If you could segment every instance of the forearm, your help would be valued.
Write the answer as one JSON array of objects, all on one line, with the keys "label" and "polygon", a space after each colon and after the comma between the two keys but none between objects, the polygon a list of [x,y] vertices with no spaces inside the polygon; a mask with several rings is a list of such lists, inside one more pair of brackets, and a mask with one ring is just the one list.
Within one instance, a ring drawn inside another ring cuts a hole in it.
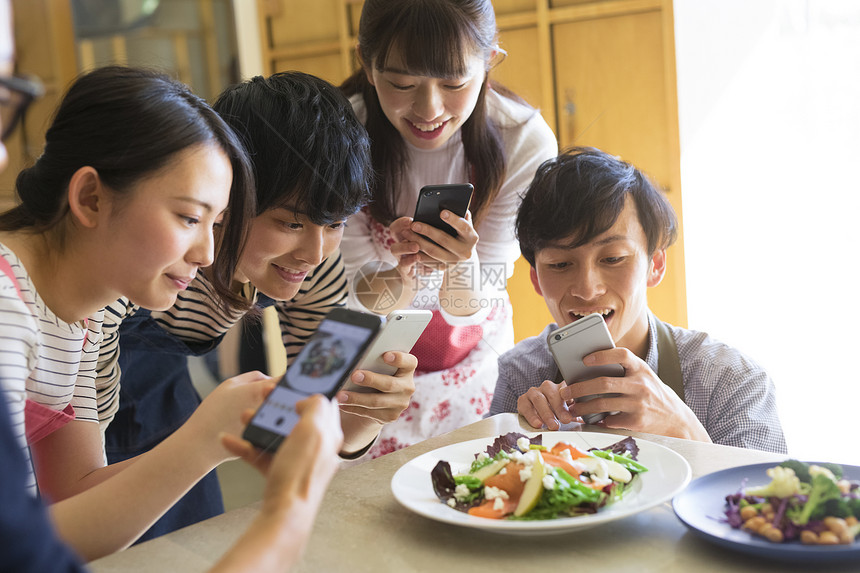
[{"label": "forearm", "polygon": [[278,514],[261,512],[237,541],[211,570],[212,573],[243,572],[251,571],[259,573],[288,571],[298,560],[310,536],[312,522],[316,512],[316,508],[307,503],[297,503],[293,512],[288,509]]},{"label": "forearm", "polygon": [[377,420],[342,411],[341,414],[341,422],[344,438],[341,455],[348,456],[357,452],[368,446],[379,434],[384,425]]},{"label": "forearm", "polygon": [[487,296],[482,287],[480,264],[476,253],[468,260],[446,267],[445,276],[439,291],[439,303],[449,314],[457,316],[470,316],[489,306]]},{"label": "forearm", "polygon": [[664,434],[670,437],[675,437],[708,443],[712,443],[712,439],[707,431],[697,417],[690,408],[685,407],[681,414],[681,419],[678,424],[673,424],[669,430]]},{"label": "forearm", "polygon": [[147,453],[122,463],[102,468],[91,473],[81,483],[88,482],[93,486],[81,493],[51,506],[51,511],[59,536],[87,561],[92,560],[128,547],[159,518],[201,478],[215,467],[220,460],[195,446],[195,441],[180,429],[166,440]]},{"label": "forearm", "polygon": [[335,453],[341,446],[341,435],[336,425],[337,408],[318,395],[297,404],[297,411],[303,417],[273,458],[262,456],[246,441],[225,439],[224,444],[233,443],[232,451],[268,475],[260,513],[236,543],[212,569],[217,572],[240,571],[268,572],[288,570],[297,562],[311,533],[313,523],[328,485],[339,464]]}]

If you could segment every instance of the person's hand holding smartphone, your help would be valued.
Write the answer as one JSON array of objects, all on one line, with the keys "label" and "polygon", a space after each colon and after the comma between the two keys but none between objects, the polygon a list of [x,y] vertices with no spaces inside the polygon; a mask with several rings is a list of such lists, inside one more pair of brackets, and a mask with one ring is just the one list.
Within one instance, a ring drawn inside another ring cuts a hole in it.
[{"label": "person's hand holding smartphone", "polygon": [[[565,382],[569,384],[605,376],[623,377],[625,373],[624,368],[619,364],[613,364],[587,367],[583,362],[584,357],[597,351],[610,349],[616,347],[601,314],[595,313],[579,319],[550,333],[547,337],[547,344]],[[605,412],[582,416],[585,423],[594,424],[606,417],[610,413]],[[586,401],[602,396],[614,396],[614,394],[597,394],[579,400]]]},{"label": "person's hand holding smartphone", "polygon": [[446,210],[460,217],[466,217],[474,188],[470,183],[460,184],[433,185],[423,187],[419,193],[413,218],[413,222],[423,223],[445,232],[452,237],[457,237],[458,231],[441,218],[442,211]]},{"label": "person's hand holding smartphone", "polygon": [[243,433],[243,438],[261,449],[275,451],[300,418],[294,405],[311,394],[322,394],[331,400],[342,387],[381,326],[381,318],[374,314],[364,313],[337,307],[326,316],[290,366],[284,376],[255,414]]},{"label": "person's hand holding smartphone", "polygon": [[391,249],[392,254],[398,257],[402,269],[406,269],[405,274],[411,274],[415,264],[420,264],[427,271],[438,270],[441,265],[455,264],[471,258],[478,240],[478,236],[474,229],[469,210],[473,187],[470,183],[425,186],[420,190],[413,218],[401,217],[392,223],[390,230],[397,242]]},{"label": "person's hand holding smartphone", "polygon": [[[364,354],[357,368],[359,370],[366,370],[380,374],[391,376],[396,373],[397,368],[385,362],[383,358],[384,353],[392,351],[409,353],[433,317],[432,311],[419,309],[417,310],[397,310],[388,314],[382,327],[370,346]],[[348,391],[365,392],[372,392],[376,390],[364,386],[360,386],[348,381],[343,389]]]}]

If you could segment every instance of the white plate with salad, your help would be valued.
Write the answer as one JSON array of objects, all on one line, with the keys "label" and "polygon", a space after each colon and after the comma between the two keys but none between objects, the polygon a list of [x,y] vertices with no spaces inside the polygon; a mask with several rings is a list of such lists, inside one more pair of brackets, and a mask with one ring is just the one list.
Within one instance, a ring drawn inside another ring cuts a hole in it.
[{"label": "white plate with salad", "polygon": [[[535,535],[564,532],[599,525],[635,514],[668,501],[688,484],[691,478],[691,468],[684,458],[670,449],[642,439],[635,439],[634,444],[638,449],[633,464],[642,466],[647,470],[637,474],[622,488],[623,494],[591,513],[550,518],[533,518],[509,515],[505,518],[495,519],[466,513],[460,502],[455,510],[453,500],[444,501],[437,493],[431,474],[444,461],[450,465],[450,473],[459,477],[471,474],[479,457],[484,458],[484,465],[491,465],[482,452],[491,451],[497,436],[468,441],[440,448],[417,457],[403,465],[393,476],[391,485],[394,496],[404,507],[422,516],[446,523],[501,533]],[[567,444],[582,452],[610,447],[624,439],[624,436],[587,432],[543,432],[520,434],[533,442],[543,442],[535,450],[564,449],[562,445]],[[561,483],[560,472],[546,464],[542,474],[550,473]],[[527,452],[521,440],[520,446],[526,456],[538,457],[533,453]],[[591,476],[586,470],[583,477],[587,482]],[[490,500],[481,499],[473,503],[489,503]],[[533,511],[539,512],[542,501]],[[602,454],[606,459],[615,454]],[[602,479],[610,479],[605,475],[601,475]],[[529,480],[524,479],[526,488]]]},{"label": "white plate with salad", "polygon": [[[829,545],[817,545],[803,544],[797,539],[784,539],[774,542],[743,527],[733,527],[728,517],[731,512],[726,496],[747,494],[768,487],[774,480],[772,470],[777,463],[761,463],[730,468],[697,478],[684,491],[674,498],[673,507],[677,516],[693,533],[706,540],[729,549],[772,559],[800,562],[848,561],[860,559],[860,539],[852,543]],[[803,500],[809,501],[809,496],[803,493],[796,505],[791,501],[788,508],[782,510],[785,518],[806,514],[807,523],[813,525],[816,518],[812,511],[807,512]],[[860,466],[841,465],[844,479],[856,482],[860,479]],[[807,461],[807,465],[835,465]],[[855,493],[843,498],[856,497]]]}]

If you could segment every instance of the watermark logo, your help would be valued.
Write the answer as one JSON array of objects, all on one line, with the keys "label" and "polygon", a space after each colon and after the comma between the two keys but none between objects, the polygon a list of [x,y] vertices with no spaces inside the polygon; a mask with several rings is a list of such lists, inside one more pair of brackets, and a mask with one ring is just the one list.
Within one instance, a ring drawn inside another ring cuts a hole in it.
[{"label": "watermark logo", "polygon": [[377,313],[384,313],[394,309],[403,292],[403,280],[399,272],[392,264],[381,261],[371,261],[361,266],[353,277],[352,282],[353,291],[363,306]]}]

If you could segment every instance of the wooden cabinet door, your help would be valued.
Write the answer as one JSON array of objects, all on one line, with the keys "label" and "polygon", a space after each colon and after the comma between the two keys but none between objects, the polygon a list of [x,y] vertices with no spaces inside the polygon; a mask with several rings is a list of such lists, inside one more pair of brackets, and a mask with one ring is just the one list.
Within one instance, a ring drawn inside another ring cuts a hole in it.
[{"label": "wooden cabinet door", "polygon": [[0,207],[4,210],[15,205],[14,196],[15,178],[20,170],[32,163],[44,147],[44,135],[56,106],[67,86],[77,73],[71,8],[67,0],[13,0],[12,5],[16,38],[16,73],[37,76],[46,87],[43,97],[33,102],[28,111],[25,123],[21,124],[5,143],[9,154],[9,164],[0,177]]},{"label": "wooden cabinet door", "polygon": [[315,75],[337,86],[357,68],[354,53],[356,31],[361,3],[354,0],[316,0],[312,2],[305,0],[258,0],[263,32],[263,59],[267,75],[278,71],[296,70]]},{"label": "wooden cabinet door", "polygon": [[[678,179],[677,124],[672,27],[666,24],[665,10],[651,10],[555,24],[552,29],[560,146],[581,145],[593,146],[623,158],[644,171],[666,191],[680,219],[681,201]],[[682,235],[669,252],[668,272],[661,285],[649,291],[649,306],[662,319],[677,325],[686,325],[686,313]]]}]

